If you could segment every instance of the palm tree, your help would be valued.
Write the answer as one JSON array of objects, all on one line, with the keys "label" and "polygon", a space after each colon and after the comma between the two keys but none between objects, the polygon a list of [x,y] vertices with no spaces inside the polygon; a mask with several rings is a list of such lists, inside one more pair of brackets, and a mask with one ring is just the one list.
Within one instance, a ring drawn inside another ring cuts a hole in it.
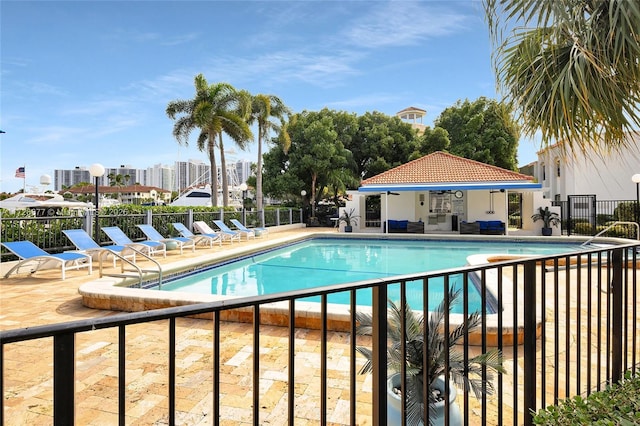
[{"label": "palm tree", "polygon": [[[268,137],[271,130],[275,132],[283,145],[283,149],[286,154],[291,144],[287,130],[286,119],[290,113],[289,108],[285,105],[281,99],[273,95],[259,94],[254,96],[253,95],[250,119],[247,121],[251,124],[257,123],[258,127],[258,153],[256,177],[256,207],[259,212],[263,207],[262,172],[262,141]],[[279,122],[272,121],[271,118],[276,118]]]},{"label": "palm tree", "polygon": [[[435,414],[434,406],[442,397],[436,391],[438,378],[448,375],[454,384],[462,388],[467,392],[472,391],[475,397],[479,398],[484,394],[491,395],[495,391],[492,382],[494,373],[505,373],[502,354],[497,348],[469,358],[458,347],[468,334],[482,324],[482,318],[479,312],[472,313],[459,325],[445,330],[446,305],[444,298],[435,310],[426,317],[405,304],[403,313],[402,305],[390,300],[388,301],[389,311],[387,320],[388,328],[387,369],[399,374],[405,367],[406,381],[407,424],[417,425],[424,418],[425,400],[431,405],[430,416]],[[373,318],[370,313],[356,312],[357,333],[371,335],[373,330]],[[358,346],[356,350],[366,358],[365,364],[361,367],[360,374],[372,373],[373,366],[373,354],[371,348]],[[448,292],[448,311],[460,300],[462,290],[450,288]],[[425,380],[429,391],[426,397],[423,393]],[[430,417],[429,424],[434,420]]]},{"label": "palm tree", "polygon": [[640,8],[636,1],[555,0],[551,1],[527,0],[484,0],[486,16],[494,45],[493,61],[498,84],[505,93],[506,99],[514,104],[518,110],[525,134],[531,136],[539,130],[546,145],[553,139],[565,142],[564,149],[585,151],[621,148],[629,143],[624,135],[640,125],[639,97],[640,67]]},{"label": "palm tree", "polygon": [[121,201],[121,195],[119,191],[119,187],[120,188],[124,186],[124,180],[123,175],[119,174],[110,173],[107,177],[109,181],[109,186],[118,188],[118,191],[116,194],[118,200]]},{"label": "palm tree", "polygon": [[[176,120],[173,130],[173,134],[179,142],[188,145],[188,139],[191,132],[195,127],[201,130],[197,140],[198,150],[207,151],[211,166],[211,193],[212,205],[216,206],[218,189],[217,168],[215,155],[216,137],[218,136],[222,159],[223,195],[223,205],[228,204],[228,191],[225,187],[226,179],[226,167],[222,137],[223,132],[230,136],[232,140],[241,142],[252,138],[250,128],[242,118],[234,112],[238,102],[236,91],[229,83],[217,83],[209,85],[203,75],[199,74],[195,78],[196,97],[191,100],[176,100],[169,103],[166,110],[168,117]],[[176,119],[179,114],[183,115]]]}]

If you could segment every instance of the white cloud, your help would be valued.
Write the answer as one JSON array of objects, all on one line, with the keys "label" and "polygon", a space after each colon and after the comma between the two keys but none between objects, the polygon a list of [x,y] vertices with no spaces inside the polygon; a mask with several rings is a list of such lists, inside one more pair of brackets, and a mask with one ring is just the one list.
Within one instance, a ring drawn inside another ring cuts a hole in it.
[{"label": "white cloud", "polygon": [[390,46],[402,46],[415,45],[426,39],[431,37],[447,35],[464,28],[464,23],[468,19],[466,15],[439,8],[422,2],[406,2],[394,1],[381,3],[369,13],[352,22],[352,27],[344,31],[345,36],[353,45],[368,48],[376,48]]}]

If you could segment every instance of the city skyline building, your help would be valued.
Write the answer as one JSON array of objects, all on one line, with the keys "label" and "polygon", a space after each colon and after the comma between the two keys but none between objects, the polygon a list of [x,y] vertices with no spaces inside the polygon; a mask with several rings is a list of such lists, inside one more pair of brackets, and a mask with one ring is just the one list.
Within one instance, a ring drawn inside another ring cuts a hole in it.
[{"label": "city skyline building", "polygon": [[[137,169],[129,165],[121,165],[117,167],[105,167],[105,173],[99,180],[99,186],[110,186],[109,175],[116,175],[129,176],[128,181],[122,183],[130,185],[137,183],[141,185],[158,187],[165,190],[181,192],[193,186],[210,184],[210,165],[201,160],[190,159],[186,161],[176,161],[172,166],[168,165],[158,164],[142,169]],[[93,183],[93,179],[90,174],[87,166],[77,166],[72,169],[54,169],[53,190],[58,191],[85,182]],[[251,161],[245,159],[226,163],[229,184],[235,186],[247,181],[251,173]],[[221,186],[221,168],[218,164],[217,177]]]}]

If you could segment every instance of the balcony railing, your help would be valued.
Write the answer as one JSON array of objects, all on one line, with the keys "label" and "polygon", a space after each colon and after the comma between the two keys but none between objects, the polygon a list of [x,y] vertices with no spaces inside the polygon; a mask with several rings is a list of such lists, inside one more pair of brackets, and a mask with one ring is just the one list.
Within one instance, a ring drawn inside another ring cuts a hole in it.
[{"label": "balcony railing", "polygon": [[[444,291],[453,280],[462,280],[463,289],[476,284],[486,307],[491,287],[501,309],[493,315],[484,308],[479,334],[466,335],[460,349],[466,358],[495,346],[503,352],[505,371],[495,379],[496,394],[477,400],[459,389],[457,402],[461,405],[464,424],[532,424],[531,412],[575,395],[587,395],[621,379],[624,371],[637,372],[640,357],[638,307],[639,243],[555,256],[546,256],[422,274],[413,274],[394,279],[362,281],[357,283],[164,309],[81,320],[67,323],[4,331],[0,333],[0,392],[3,396],[0,424],[10,423],[9,412],[16,398],[29,398],[14,390],[30,371],[28,366],[18,369],[20,355],[27,351],[34,360],[46,354],[40,339],[53,338],[53,361],[50,374],[39,370],[29,380],[53,382],[50,403],[54,425],[78,424],[77,414],[102,387],[75,389],[79,358],[87,362],[78,342],[85,333],[109,330],[117,344],[117,350],[92,361],[112,370],[117,377],[117,402],[112,421],[124,425],[131,421],[129,383],[132,379],[127,368],[127,355],[136,344],[135,333],[145,333],[139,326],[164,320],[166,335],[158,340],[161,350],[152,354],[156,367],[135,375],[165,375],[164,395],[166,411],[157,419],[145,414],[145,422],[167,421],[172,425],[177,423],[179,394],[193,391],[188,383],[206,374],[211,399],[206,403],[212,425],[218,425],[225,411],[224,372],[221,367],[221,350],[232,345],[224,317],[231,311],[248,308],[252,313],[251,325],[247,325],[253,341],[250,351],[252,369],[243,392],[251,394],[251,424],[264,424],[266,413],[260,409],[267,401],[282,400],[285,404],[276,406],[277,416],[293,425],[299,401],[298,387],[301,377],[315,374],[319,383],[316,423],[325,425],[335,405],[334,383],[344,383],[339,396],[348,406],[348,414],[341,418],[341,423],[355,425],[362,421],[362,404],[372,408],[369,417],[376,424],[384,424],[387,417],[386,388],[387,296],[391,287],[399,287],[402,299],[408,283],[418,281],[425,288],[440,284]],[[261,321],[272,303],[285,302],[288,310],[288,326],[282,328],[286,350],[286,379],[282,388],[261,389],[261,381],[271,379],[263,376],[260,354],[269,350],[261,342]],[[301,340],[296,310],[302,298],[319,297],[319,362],[315,373],[295,362]],[[211,326],[199,329],[199,342],[210,348],[211,365],[201,369],[190,369],[178,341],[191,328],[181,322],[184,318],[205,315],[212,318]],[[346,291],[350,296],[348,332],[333,332],[329,316],[328,295]],[[356,345],[372,345],[373,361],[370,401],[363,402],[362,381],[358,381],[357,370],[363,359],[356,355]],[[328,375],[328,363],[337,340],[342,340],[349,361],[340,378]],[[371,309],[374,319],[373,336],[356,336],[355,312],[359,309]],[[370,306],[361,307],[356,290],[370,289],[373,296]],[[463,297],[464,312],[468,312],[467,298]],[[423,310],[428,305],[428,296],[424,296]],[[41,401],[48,394],[36,396]]]}]

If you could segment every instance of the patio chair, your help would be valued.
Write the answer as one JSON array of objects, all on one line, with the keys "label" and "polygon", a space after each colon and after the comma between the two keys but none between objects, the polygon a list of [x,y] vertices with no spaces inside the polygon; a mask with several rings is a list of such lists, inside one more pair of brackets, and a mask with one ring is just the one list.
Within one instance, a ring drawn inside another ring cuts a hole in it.
[{"label": "patio chair", "polygon": [[202,221],[197,221],[193,223],[194,228],[198,233],[203,234],[219,234],[223,241],[228,241],[232,244],[234,240],[240,241],[241,234],[232,231],[229,233],[223,231],[217,232],[212,229],[206,222]]},{"label": "patio chair", "polygon": [[219,233],[209,234],[199,234],[197,235],[190,231],[183,223],[177,222],[172,224],[176,230],[180,233],[182,237],[192,239],[196,241],[196,244],[201,244],[199,243],[208,244],[212,248],[214,243],[217,242],[222,246],[222,238]]},{"label": "patio chair", "polygon": [[238,220],[236,219],[230,219],[231,223],[240,231],[245,232],[253,232],[254,236],[255,237],[259,237],[264,235],[268,235],[268,231],[269,232],[267,228],[258,227],[252,228],[248,228]]},{"label": "patio chair", "polygon": [[112,255],[114,268],[116,265],[116,260],[118,256],[126,258],[130,257],[133,262],[135,262],[135,251],[131,250],[128,247],[117,245],[100,246],[84,229],[73,229],[71,230],[64,230],[62,231],[77,249],[80,252],[86,253],[90,255],[96,254],[100,254],[106,251]]},{"label": "patio chair", "polygon": [[246,232],[238,230],[238,231],[230,229],[222,220],[213,220],[213,222],[220,230],[220,232],[233,236],[238,235],[238,240],[240,240],[242,235],[246,236],[247,240],[251,237],[255,237],[255,235],[252,231]]},{"label": "patio chair", "polygon": [[17,264],[10,269],[4,276],[6,278],[14,272],[17,272],[21,267],[35,263],[30,272],[33,273],[48,266],[59,265],[61,269],[61,276],[63,281],[66,277],[66,270],[75,270],[83,268],[88,268],[88,274],[92,274],[92,261],[91,256],[83,253],[69,252],[50,254],[34,244],[30,241],[16,241],[14,242],[2,242],[0,244],[6,248],[20,259]]},{"label": "patio chair", "polygon": [[101,228],[109,238],[113,242],[117,245],[129,247],[137,250],[152,256],[156,254],[161,254],[166,258],[166,248],[165,243],[153,241],[145,241],[133,242],[118,226],[114,226],[110,227],[103,227]]},{"label": "patio chair", "polygon": [[175,243],[180,250],[180,254],[183,254],[183,249],[190,247],[195,252],[195,240],[183,237],[172,237],[166,238],[155,229],[152,225],[144,224],[140,224],[136,226],[138,226],[142,231],[145,235],[149,241],[161,242],[167,244],[165,243],[171,242]]}]

